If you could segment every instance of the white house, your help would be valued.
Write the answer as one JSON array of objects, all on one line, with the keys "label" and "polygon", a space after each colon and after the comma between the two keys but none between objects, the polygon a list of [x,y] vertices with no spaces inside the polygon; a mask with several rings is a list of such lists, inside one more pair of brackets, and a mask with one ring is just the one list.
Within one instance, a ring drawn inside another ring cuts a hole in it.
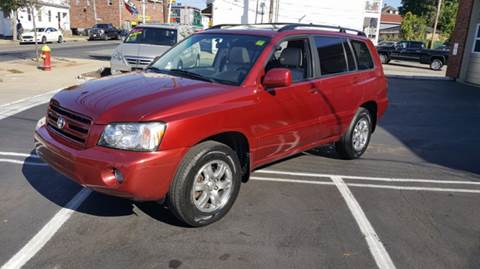
[{"label": "white house", "polygon": [[[309,1],[287,0],[208,0],[207,3],[212,5],[212,21],[213,25],[217,24],[238,23],[255,23],[282,22],[311,23],[318,24],[337,25],[364,31],[374,42],[378,41],[379,22],[383,0],[313,0]],[[272,8],[269,7],[272,2],[273,4]]]},{"label": "white house", "polygon": [[[70,31],[69,4],[67,0],[43,0],[38,2],[39,4],[38,8],[34,10],[35,19],[37,28],[44,27],[54,27],[58,29],[62,29],[64,31]],[[29,30],[33,29],[33,25],[32,10],[29,8],[22,8],[17,11],[19,20],[25,30]],[[12,28],[10,16],[0,11],[0,36],[12,36]]]}]

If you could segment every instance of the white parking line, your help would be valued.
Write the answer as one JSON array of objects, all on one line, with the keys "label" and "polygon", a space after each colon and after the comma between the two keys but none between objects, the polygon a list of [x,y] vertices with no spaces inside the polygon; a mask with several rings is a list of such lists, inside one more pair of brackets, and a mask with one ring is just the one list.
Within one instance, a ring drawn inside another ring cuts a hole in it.
[{"label": "white parking line", "polygon": [[37,252],[41,250],[44,245],[50,240],[66,221],[70,218],[74,211],[78,209],[79,207],[91,193],[91,190],[84,188],[79,192],[67,203],[65,207],[58,211],[56,215],[47,223],[43,227],[27,244],[8,261],[0,269],[8,269],[19,268],[26,264]]},{"label": "white parking line", "polygon": [[370,251],[376,262],[377,266],[381,269],[392,269],[396,268],[394,264],[379,237],[372,226],[358,202],[355,198],[350,190],[341,177],[335,176],[330,178],[335,184],[340,192],[357,223],[359,227],[367,242]]},{"label": "white parking line", "polygon": [[0,162],[3,163],[9,163],[25,165],[40,166],[48,166],[48,164],[39,162],[34,162],[18,160],[10,159],[1,159],[0,157]]},{"label": "white parking line", "polygon": [[38,155],[22,153],[12,152],[1,152],[0,150],[0,155],[7,156],[13,156],[24,157],[39,158],[39,156]]},{"label": "white parking line", "polygon": [[45,103],[49,101],[52,96],[56,93],[62,89],[58,89],[51,91],[45,93],[30,97],[14,101],[6,104],[0,105],[0,120],[4,119],[11,116],[28,109]]},{"label": "white parking line", "polygon": [[423,179],[416,179],[394,178],[370,177],[341,175],[337,175],[316,173],[291,172],[286,171],[266,170],[258,170],[254,173],[272,174],[289,175],[298,176],[313,177],[317,177],[329,178],[337,176],[346,179],[364,180],[371,181],[375,181],[398,182],[407,182],[422,183],[445,184],[453,184],[480,185],[480,182],[470,181],[441,180]]},{"label": "white parking line", "polygon": [[[476,193],[480,194],[480,189],[449,188],[425,187],[403,186],[384,185],[376,184],[350,183],[344,183],[350,187],[358,187],[378,189],[406,190],[407,191],[421,191],[440,192],[463,193]],[[258,181],[283,182],[281,183],[296,183],[318,185],[335,185],[334,183],[330,182],[311,180],[292,179],[280,178],[265,177],[251,176],[250,179]]]}]

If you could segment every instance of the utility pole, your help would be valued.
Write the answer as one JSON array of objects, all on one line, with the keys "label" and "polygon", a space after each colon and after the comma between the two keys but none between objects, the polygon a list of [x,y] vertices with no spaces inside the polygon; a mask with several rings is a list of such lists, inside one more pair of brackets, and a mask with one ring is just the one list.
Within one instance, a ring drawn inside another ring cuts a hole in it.
[{"label": "utility pole", "polygon": [[96,0],[93,0],[93,4],[94,20],[94,24],[97,24],[97,19],[96,4]]},{"label": "utility pole", "polygon": [[167,20],[167,24],[170,24],[171,16],[171,12],[172,0],[168,0],[168,13]]},{"label": "utility pole", "polygon": [[439,17],[441,10],[441,0],[438,0],[438,4],[437,9],[435,21],[433,30],[431,44],[430,43],[430,48],[433,49],[435,37],[436,36],[436,32],[438,24]]},{"label": "utility pole", "polygon": [[269,9],[269,23],[273,23],[273,19],[274,5],[275,0],[270,0]]},{"label": "utility pole", "polygon": [[121,4],[123,0],[118,0],[119,17],[119,27],[121,30],[122,26],[122,4]]},{"label": "utility pole", "polygon": [[146,7],[145,0],[142,0],[142,24],[145,24],[146,22],[146,9],[145,11]]}]

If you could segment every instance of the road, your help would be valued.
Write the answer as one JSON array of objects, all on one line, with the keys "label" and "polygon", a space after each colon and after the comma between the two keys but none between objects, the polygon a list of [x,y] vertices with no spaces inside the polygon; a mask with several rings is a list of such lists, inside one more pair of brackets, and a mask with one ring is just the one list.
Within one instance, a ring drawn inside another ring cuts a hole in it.
[{"label": "road", "polygon": [[[121,41],[89,41],[87,42],[69,42],[60,44],[54,43],[46,44],[51,48],[53,57],[78,58],[104,60],[109,60],[112,51]],[[4,61],[30,58],[35,57],[35,45],[31,44],[26,44],[24,45],[4,45],[0,46],[0,62]],[[38,47],[42,47],[41,43]]]},{"label": "road", "polygon": [[45,114],[46,104],[37,106],[0,121],[0,266],[18,255],[27,268],[376,268],[379,264],[389,268],[480,268],[480,210],[480,157],[480,125],[480,90],[450,81],[419,81],[391,79],[389,83],[390,106],[372,138],[371,145],[362,159],[350,161],[339,160],[330,147],[311,150],[256,171],[249,183],[243,184],[238,200],[228,215],[219,222],[204,228],[185,228],[163,207],[155,203],[139,203],[83,191],[81,187],[46,166],[32,152],[32,134],[37,120]]}]

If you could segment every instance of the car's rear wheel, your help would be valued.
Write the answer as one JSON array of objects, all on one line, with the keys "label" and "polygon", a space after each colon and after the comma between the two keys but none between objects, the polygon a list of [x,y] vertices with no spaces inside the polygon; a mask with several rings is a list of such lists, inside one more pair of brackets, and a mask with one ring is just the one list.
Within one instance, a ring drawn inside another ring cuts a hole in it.
[{"label": "car's rear wheel", "polygon": [[47,39],[46,36],[43,36],[41,40],[43,44],[46,44],[47,43]]},{"label": "car's rear wheel", "polygon": [[367,148],[369,144],[371,136],[372,129],[372,122],[370,112],[366,109],[362,107],[358,110],[347,131],[340,140],[335,143],[335,147],[338,155],[344,159],[354,159],[358,158],[363,155]]},{"label": "car's rear wheel", "polygon": [[210,224],[219,220],[225,216],[232,206],[239,192],[241,181],[241,167],[238,157],[232,149],[224,144],[213,141],[207,141],[193,147],[185,156],[180,165],[171,186],[168,196],[168,205],[173,214],[180,220],[191,226],[204,226]]},{"label": "car's rear wheel", "polygon": [[380,55],[380,59],[382,64],[388,64],[390,60],[389,59],[387,55],[385,54],[380,54],[379,57]]},{"label": "car's rear wheel", "polygon": [[103,38],[106,42],[108,39],[109,39],[107,34],[105,34]]},{"label": "car's rear wheel", "polygon": [[430,68],[433,70],[438,71],[442,69],[443,65],[443,61],[440,59],[434,59],[431,61]]},{"label": "car's rear wheel", "polygon": [[58,40],[57,41],[58,43],[62,43],[63,42],[63,38],[60,34],[60,36],[58,36]]}]

